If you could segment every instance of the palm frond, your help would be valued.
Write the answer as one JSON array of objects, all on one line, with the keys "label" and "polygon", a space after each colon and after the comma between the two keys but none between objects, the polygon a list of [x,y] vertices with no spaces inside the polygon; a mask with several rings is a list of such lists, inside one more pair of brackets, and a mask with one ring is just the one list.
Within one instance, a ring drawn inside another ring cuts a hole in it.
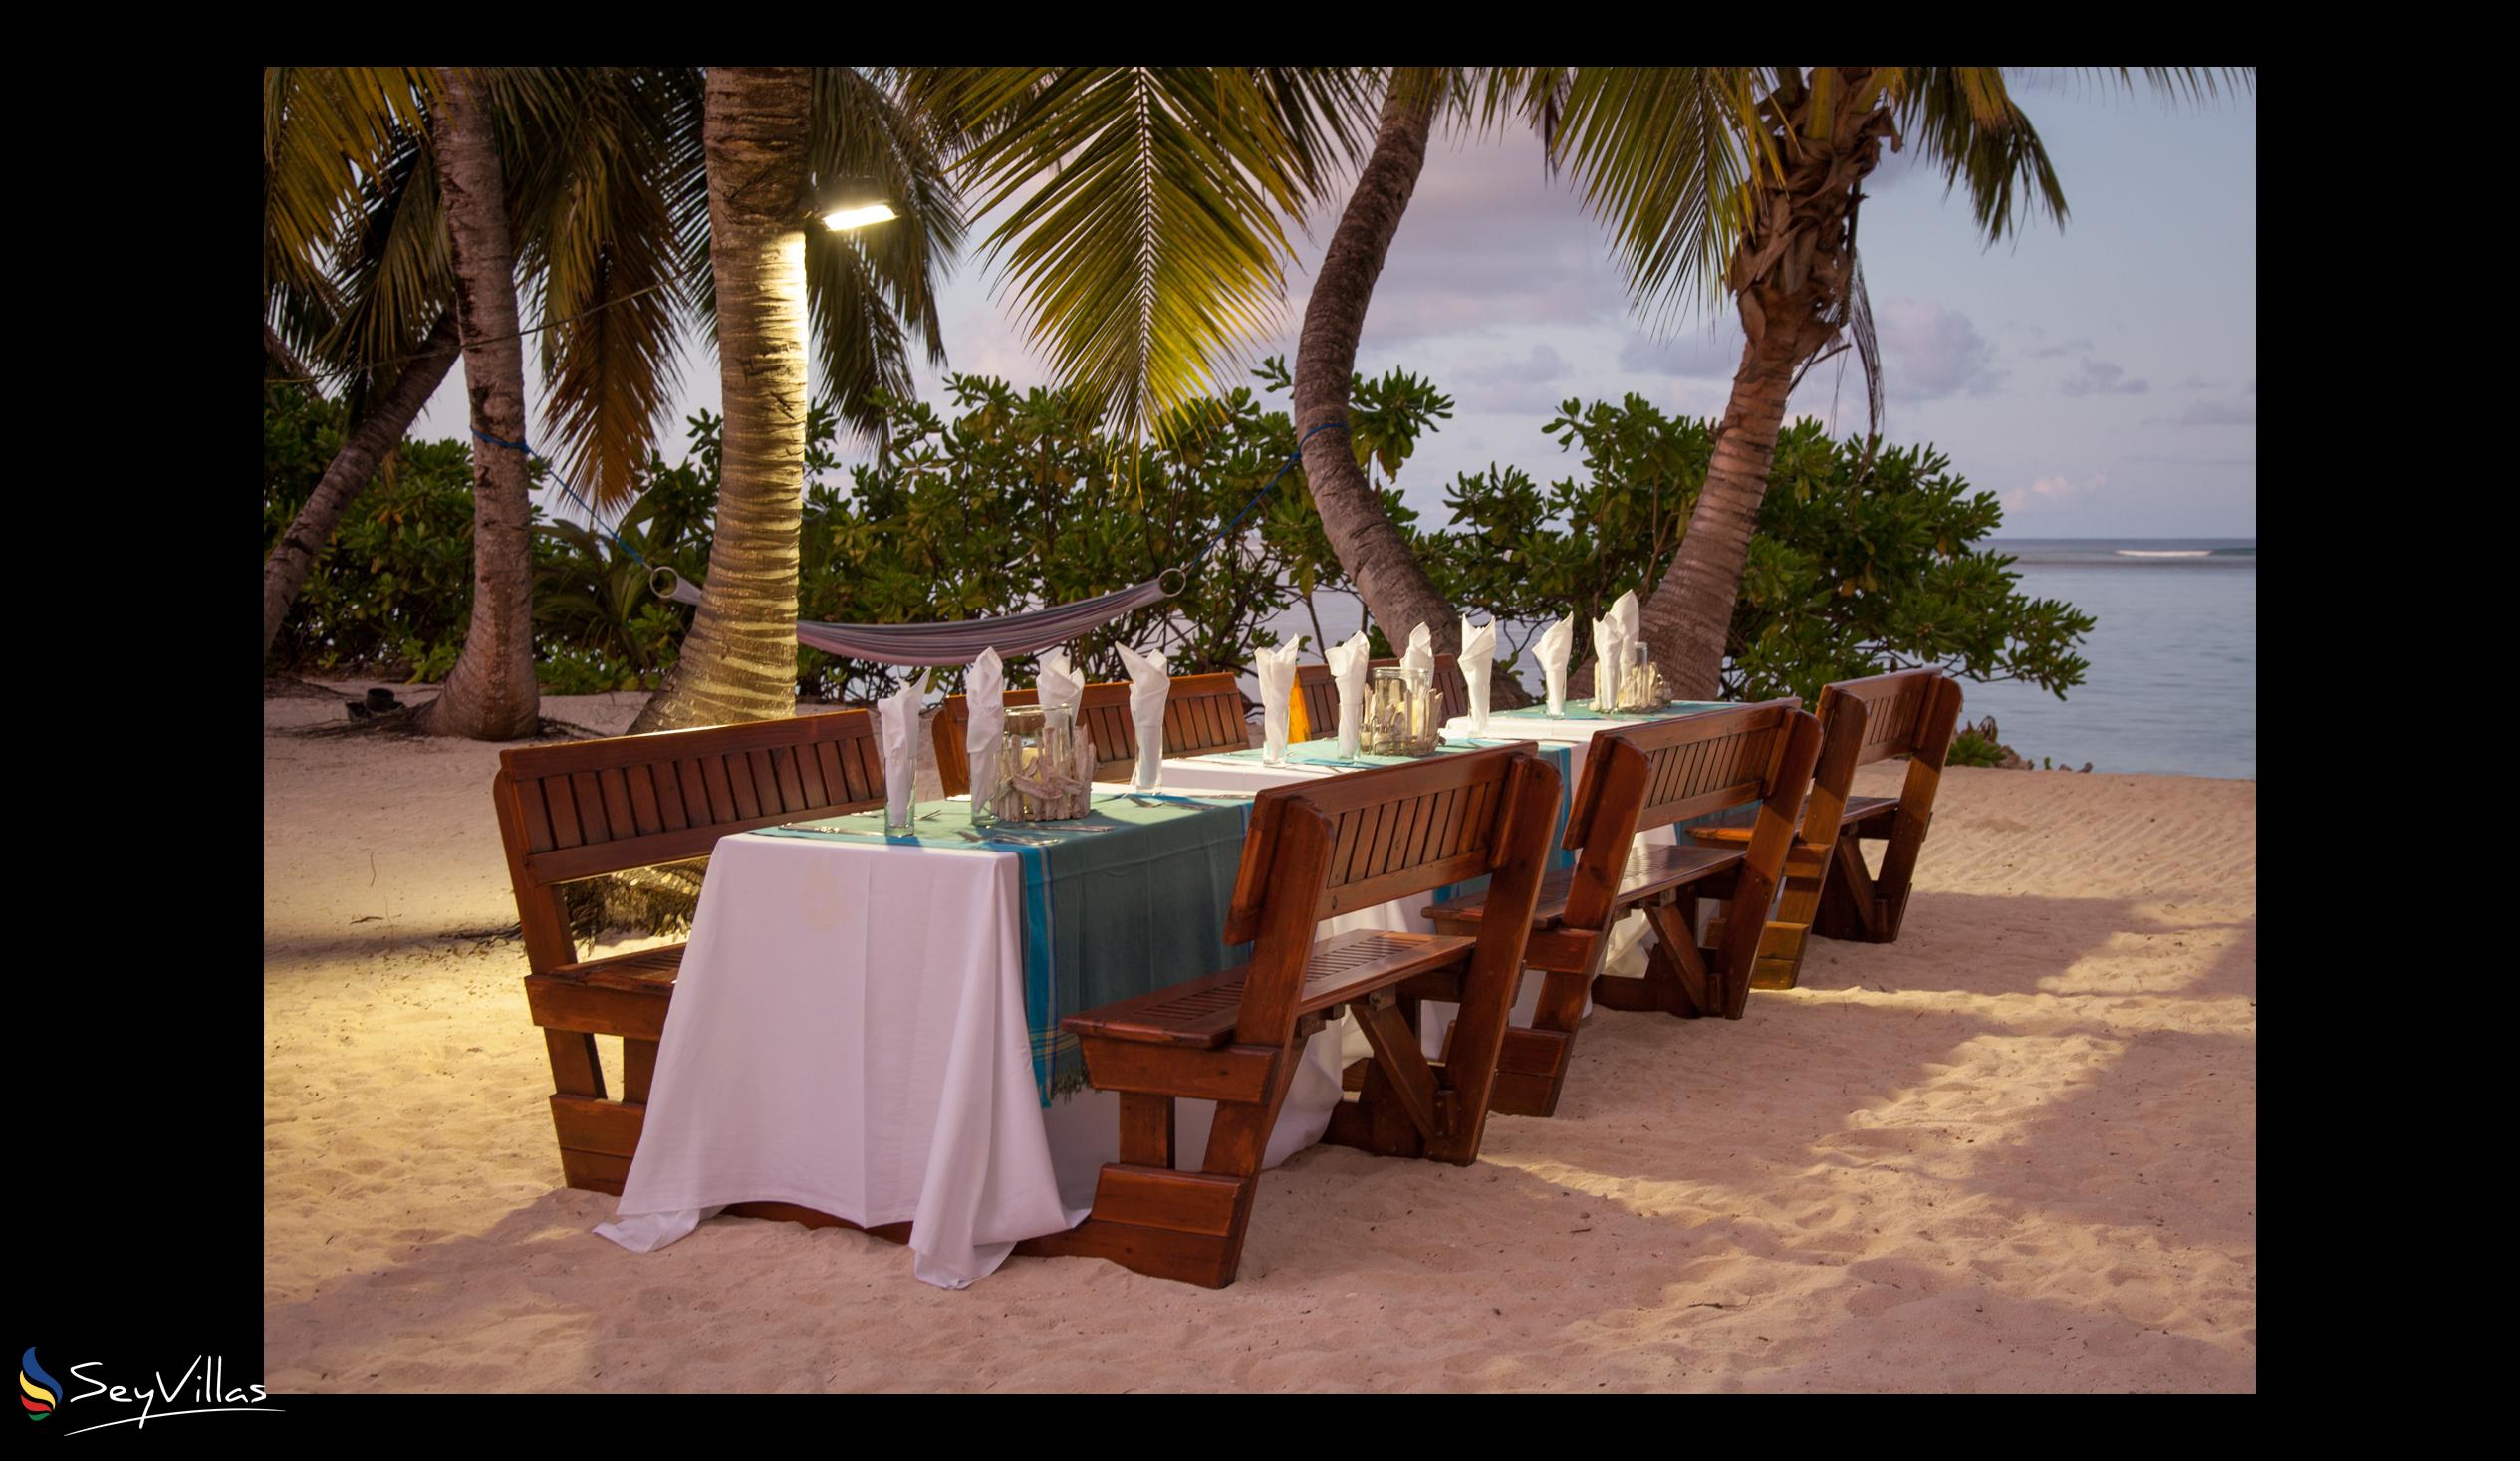
[{"label": "palm frond", "polygon": [[2061,184],[2031,122],[2011,98],[1999,67],[1914,67],[1897,69],[1888,84],[1898,131],[1921,159],[1942,169],[1948,192],[1966,187],[1975,223],[1990,242],[1999,241],[2041,212],[2062,224],[2068,211]]},{"label": "palm frond", "polygon": [[672,147],[662,96],[671,83],[647,70],[628,68],[516,68],[503,70],[493,85],[505,152],[514,158],[510,179],[519,260],[541,319],[561,322],[542,334],[546,453],[600,505],[612,506],[633,495],[655,431],[679,384],[678,340],[689,309],[668,203],[661,191]]},{"label": "palm frond", "polygon": [[341,308],[313,350],[327,364],[354,370],[349,395],[355,413],[366,397],[389,388],[399,367],[389,363],[415,350],[452,302],[452,267],[436,173],[421,135],[402,133],[379,171],[363,180],[355,207],[346,214],[331,249]]},{"label": "palm frond", "polygon": [[989,256],[1006,264],[1003,284],[1062,384],[1093,396],[1114,429],[1145,430],[1176,407],[1239,378],[1253,347],[1279,322],[1290,246],[1283,219],[1300,213],[1320,174],[1320,149],[1344,134],[1341,85],[1324,78],[1256,78],[1243,68],[950,69],[928,81],[951,105],[964,129],[988,136],[960,161],[981,215],[1005,208],[1005,219],[987,238]]},{"label": "palm frond", "polygon": [[1565,74],[1536,73],[1523,79],[1524,112],[1544,125],[1551,154],[1578,174],[1588,207],[1608,228],[1638,304],[1655,310],[1659,326],[1682,304],[1718,302],[1724,295],[1726,263],[1740,234],[1754,176],[1773,175],[1779,164],[1759,108],[1779,76],[1769,69],[1587,67]]},{"label": "palm frond", "polygon": [[433,83],[425,68],[274,68],[264,74],[264,274],[266,319],[292,350],[324,366],[345,364],[325,349],[347,304],[337,270],[341,235],[366,191],[423,124],[422,112]]},{"label": "palm frond", "polygon": [[[821,176],[870,178],[896,211],[895,220],[850,236],[856,258],[846,272],[878,288],[887,308],[900,313],[919,334],[931,365],[945,365],[944,342],[933,286],[955,264],[967,230],[961,200],[927,114],[909,102],[904,78],[896,72],[846,68],[817,68],[809,147],[813,171]],[[825,374],[818,403],[835,406],[854,427],[868,424],[861,377],[838,366],[858,346],[825,338],[822,359]],[[821,244],[839,240],[809,232],[809,281],[840,277],[816,266]],[[820,313],[817,321],[845,322],[853,312],[845,308]],[[896,320],[892,338],[903,336]]]}]

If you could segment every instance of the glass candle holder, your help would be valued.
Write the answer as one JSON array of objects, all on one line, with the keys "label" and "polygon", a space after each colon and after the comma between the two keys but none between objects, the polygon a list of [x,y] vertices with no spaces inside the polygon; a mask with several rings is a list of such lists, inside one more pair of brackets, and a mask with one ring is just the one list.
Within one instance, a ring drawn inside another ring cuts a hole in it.
[{"label": "glass candle holder", "polygon": [[1646,645],[1639,643],[1629,646],[1626,662],[1615,677],[1614,702],[1603,708],[1621,712],[1646,711],[1659,708],[1665,700],[1658,672],[1650,662]]},{"label": "glass candle holder", "polygon": [[1072,707],[1009,706],[1000,740],[995,785],[989,798],[989,811],[1001,822],[1028,822],[1073,819],[1089,814],[1092,763],[1082,762]]},{"label": "glass candle holder", "polygon": [[1430,754],[1436,749],[1441,719],[1442,695],[1434,689],[1431,670],[1410,671],[1400,666],[1379,666],[1371,671],[1364,711],[1362,749],[1366,754],[1414,757]]}]

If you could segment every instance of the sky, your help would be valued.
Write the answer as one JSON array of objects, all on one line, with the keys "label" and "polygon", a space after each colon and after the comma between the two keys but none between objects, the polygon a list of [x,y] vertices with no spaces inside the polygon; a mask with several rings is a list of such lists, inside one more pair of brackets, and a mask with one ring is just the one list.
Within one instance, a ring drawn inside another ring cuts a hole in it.
[{"label": "sky", "polygon": [[[2069,203],[2065,227],[2042,221],[1990,249],[1977,236],[1963,195],[1946,196],[1940,176],[1891,154],[1871,178],[1858,237],[1883,355],[1888,440],[1937,445],[1972,486],[2000,494],[2006,537],[2254,537],[2256,475],[2255,103],[2246,94],[2199,109],[2036,76],[2015,83],[2017,98],[2044,137]],[[1741,345],[1737,323],[1685,308],[1661,323],[1632,307],[1610,246],[1567,177],[1548,177],[1537,136],[1528,132],[1436,138],[1372,300],[1357,363],[1367,376],[1406,367],[1455,398],[1454,413],[1403,468],[1397,485],[1434,522],[1453,475],[1511,463],[1546,483],[1582,470],[1542,429],[1563,401],[1642,395],[1666,412],[1719,416]],[[983,219],[939,298],[950,371],[1000,375],[1020,386],[1049,382],[979,245],[994,219]],[[1864,383],[1850,353],[1814,368],[1791,407],[1849,432],[1865,429]],[[1249,354],[1292,356],[1312,272],[1346,197],[1341,188],[1300,237],[1280,329]],[[680,400],[657,434],[665,456],[680,459],[684,416],[720,403],[715,365],[695,339],[684,354]],[[424,439],[467,434],[460,366],[413,428]],[[920,362],[920,392],[935,399],[944,372]],[[530,354],[528,392],[539,424],[542,396]]]}]

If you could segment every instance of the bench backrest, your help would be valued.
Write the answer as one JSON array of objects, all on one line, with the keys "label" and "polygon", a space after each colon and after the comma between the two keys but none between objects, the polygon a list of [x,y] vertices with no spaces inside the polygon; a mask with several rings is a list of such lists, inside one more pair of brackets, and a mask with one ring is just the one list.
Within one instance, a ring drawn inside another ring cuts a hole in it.
[{"label": "bench backrest", "polygon": [[[1794,697],[1601,731],[1593,738],[1568,820],[1563,845],[1580,851],[1569,893],[1564,925],[1581,931],[1607,928],[1638,832],[1754,803],[1760,806],[1752,859],[1768,866],[1770,877],[1781,870],[1801,804],[1809,792],[1823,737],[1821,725]],[[1746,919],[1755,938],[1760,918]]]},{"label": "bench backrest", "polygon": [[492,788],[531,962],[538,971],[575,960],[555,888],[563,882],[707,854],[720,837],[752,829],[882,805],[882,767],[870,711],[850,710],[758,722],[506,749]]},{"label": "bench backrest", "polygon": [[1822,703],[1824,717],[1836,706],[1863,703],[1868,715],[1860,761],[1868,763],[1902,753],[1909,758],[1877,883],[1902,908],[1931,816],[1941,774],[1960,719],[1963,698],[1959,683],[1930,666],[1832,684],[1824,688]]},{"label": "bench backrest", "polygon": [[[1242,697],[1233,674],[1214,673],[1172,677],[1168,688],[1164,725],[1164,751],[1167,756],[1190,755],[1221,749],[1242,749],[1249,744]],[[1092,737],[1097,753],[1097,780],[1126,780],[1133,769],[1138,748],[1129,704],[1129,682],[1088,684],[1080,697],[1078,723]],[[947,696],[933,720],[932,733],[943,794],[958,795],[970,791],[967,740],[969,705],[966,695]],[[1038,704],[1037,688],[1006,689],[1003,702],[1008,707]]]},{"label": "bench backrest", "polygon": [[1936,668],[1924,667],[1833,683],[1823,689],[1819,712],[1826,721],[1834,703],[1843,700],[1861,701],[1867,709],[1867,723],[1859,754],[1859,764],[1870,764],[1896,755],[1909,755],[1941,765],[1956,729],[1960,700],[1958,684]]},{"label": "bench backrest", "polygon": [[1237,1039],[1265,1044],[1280,1039],[1302,996],[1306,964],[1321,920],[1482,876],[1494,877],[1487,899],[1492,911],[1473,959],[1505,959],[1498,968],[1518,970],[1562,790],[1557,769],[1527,745],[1514,745],[1276,787],[1256,797],[1224,934],[1227,943],[1255,942]]},{"label": "bench backrest", "polygon": [[[1327,664],[1307,664],[1298,666],[1294,704],[1291,715],[1290,740],[1295,741],[1327,738],[1337,733],[1338,703],[1336,683]],[[1442,693],[1445,718],[1467,714],[1469,710],[1465,679],[1456,654],[1440,653],[1435,656],[1435,685]],[[1399,658],[1371,659],[1369,668],[1398,665]]]}]

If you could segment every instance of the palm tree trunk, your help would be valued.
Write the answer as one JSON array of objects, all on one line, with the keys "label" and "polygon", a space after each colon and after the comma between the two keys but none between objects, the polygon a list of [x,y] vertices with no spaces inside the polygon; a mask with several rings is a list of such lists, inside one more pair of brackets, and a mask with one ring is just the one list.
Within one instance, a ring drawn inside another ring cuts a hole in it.
[{"label": "palm tree trunk", "polygon": [[[1347,416],[1358,346],[1372,292],[1424,163],[1433,110],[1431,88],[1421,91],[1395,81],[1384,107],[1374,147],[1329,246],[1308,300],[1293,377],[1294,422],[1300,434]],[[1345,431],[1302,435],[1305,473],[1335,555],[1361,593],[1369,613],[1395,646],[1404,645],[1413,626],[1429,626],[1439,653],[1458,650],[1458,620],[1368,484]]]},{"label": "palm tree trunk", "polygon": [[1871,68],[1838,68],[1840,84],[1824,94],[1792,81],[1774,99],[1784,107],[1790,136],[1812,136],[1810,108],[1832,105],[1826,145],[1798,144],[1781,187],[1751,217],[1726,276],[1744,326],[1745,346],[1702,490],[1668,569],[1648,600],[1641,619],[1651,656],[1673,692],[1682,698],[1711,699],[1719,693],[1731,618],[1794,379],[1802,365],[1837,336],[1855,283],[1853,217],[1894,119],[1889,106],[1857,106]]},{"label": "palm tree trunk", "polygon": [[442,108],[434,143],[447,224],[473,430],[474,580],[470,621],[464,645],[438,697],[421,714],[432,734],[499,740],[530,735],[538,727],[539,707],[531,629],[531,505],[525,452],[478,438],[525,442],[522,340],[519,335],[514,256],[505,186],[482,74],[475,68],[441,69]]},{"label": "palm tree trunk", "polygon": [[802,206],[808,173],[809,68],[709,68],[705,80],[704,134],[724,415],[719,497],[704,598],[675,665],[630,729],[633,732],[778,718],[795,714],[800,544],[807,415],[807,303]]},{"label": "palm tree trunk", "polygon": [[1801,333],[1782,324],[1746,343],[1701,491],[1669,567],[1647,601],[1641,618],[1651,658],[1675,697],[1712,700],[1719,693],[1730,624],[1794,376],[1801,360]]},{"label": "palm tree trunk", "polygon": [[407,361],[391,386],[342,444],[311,495],[268,558],[265,571],[265,655],[266,659],[318,556],[331,537],[350,502],[363,491],[448,373],[458,352],[458,328],[452,311],[442,314],[414,359]]}]

